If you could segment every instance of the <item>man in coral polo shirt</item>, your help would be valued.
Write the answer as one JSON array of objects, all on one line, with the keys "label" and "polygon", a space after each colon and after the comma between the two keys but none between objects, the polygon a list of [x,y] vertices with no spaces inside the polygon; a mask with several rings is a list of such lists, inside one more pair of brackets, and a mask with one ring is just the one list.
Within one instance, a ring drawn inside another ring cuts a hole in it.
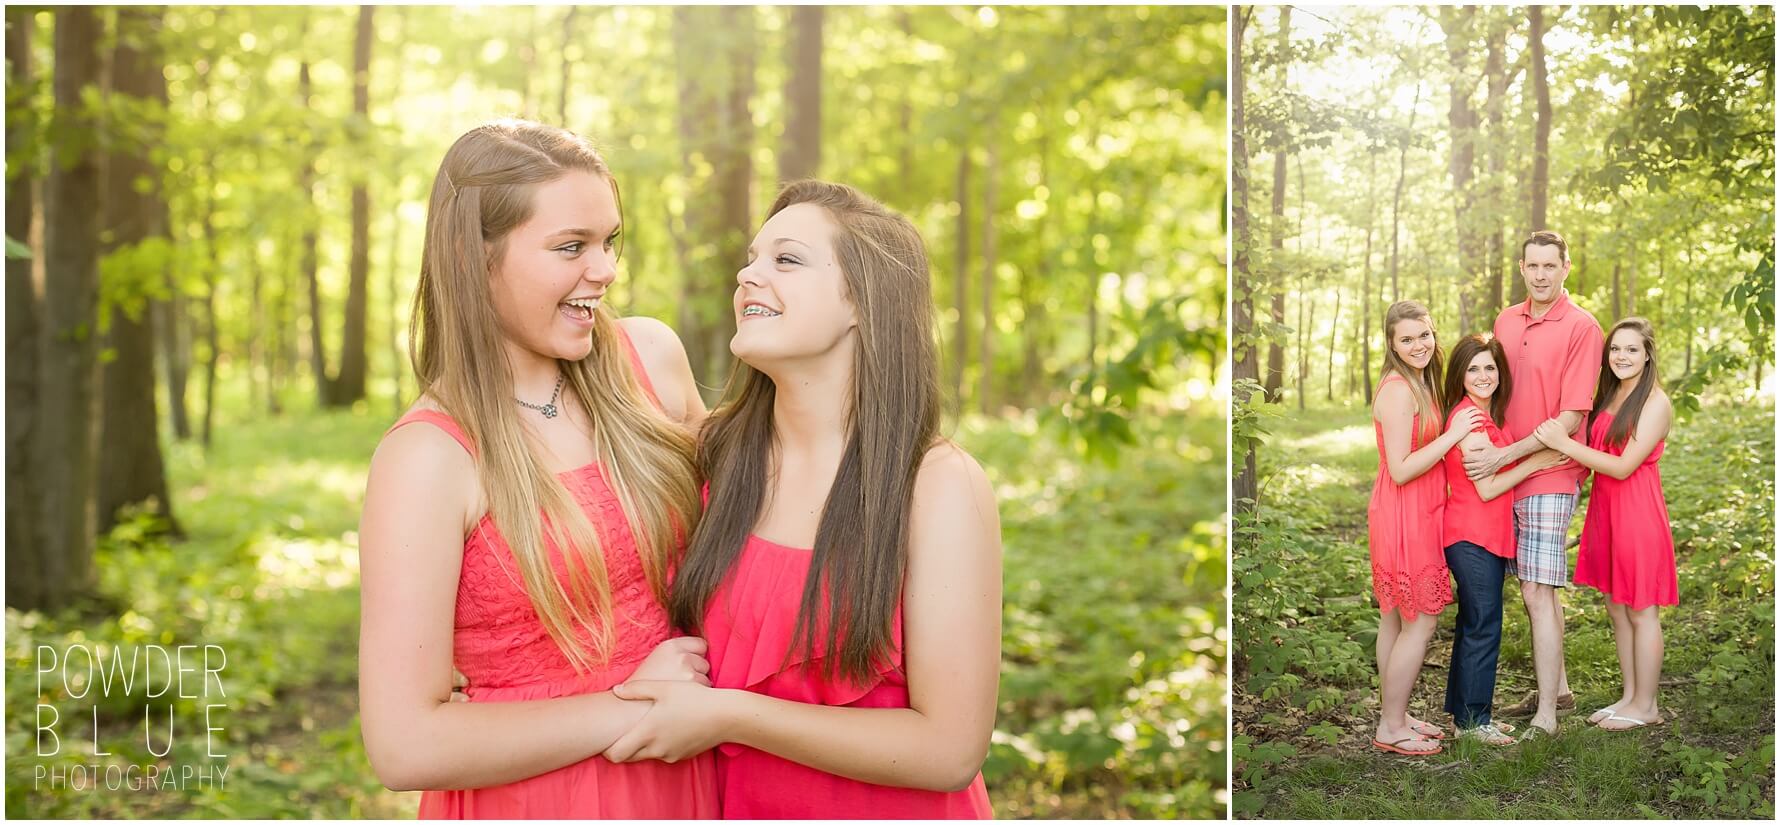
[{"label": "man in coral polo shirt", "polygon": [[[1524,241],[1519,268],[1527,287],[1528,301],[1508,307],[1496,318],[1493,333],[1505,349],[1514,386],[1503,430],[1517,441],[1507,447],[1482,449],[1466,456],[1467,474],[1475,481],[1543,448],[1533,433],[1540,423],[1554,419],[1572,434],[1582,425],[1591,409],[1604,347],[1602,328],[1590,313],[1571,302],[1563,286],[1571,267],[1565,240],[1555,232],[1537,231]],[[1563,611],[1558,589],[1569,585],[1566,537],[1587,470],[1572,461],[1534,474],[1513,489],[1517,557],[1507,569],[1519,578],[1532,632],[1537,693],[1516,705],[1498,713],[1505,718],[1532,716],[1528,732],[1556,733],[1558,712],[1575,708],[1563,659]]]}]

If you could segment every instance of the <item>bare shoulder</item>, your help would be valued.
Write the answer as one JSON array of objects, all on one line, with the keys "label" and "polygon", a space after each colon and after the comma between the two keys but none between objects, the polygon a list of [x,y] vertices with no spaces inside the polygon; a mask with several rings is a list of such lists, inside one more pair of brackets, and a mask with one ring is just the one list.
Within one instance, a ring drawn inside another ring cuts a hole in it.
[{"label": "bare shoulder", "polygon": [[676,359],[686,358],[682,342],[675,331],[665,323],[655,318],[644,316],[626,316],[616,321],[629,337],[646,364],[650,365],[671,363]]},{"label": "bare shoulder", "polygon": [[918,521],[943,521],[960,528],[966,523],[993,524],[998,527],[997,506],[992,485],[980,463],[955,443],[942,440],[928,450],[917,473],[913,494],[912,511]]},{"label": "bare shoulder", "polygon": [[1398,413],[1410,410],[1413,406],[1415,400],[1405,380],[1383,380],[1375,395],[1373,409],[1376,417],[1388,413]]},{"label": "bare shoulder", "polygon": [[1672,420],[1674,411],[1672,402],[1668,395],[1659,387],[1653,387],[1651,393],[1646,402],[1645,410],[1666,426]]},{"label": "bare shoulder", "polygon": [[437,509],[440,516],[462,512],[466,517],[477,501],[479,482],[474,460],[460,443],[446,431],[422,420],[399,427],[387,434],[379,444],[371,460],[368,499],[367,503],[422,501]]}]

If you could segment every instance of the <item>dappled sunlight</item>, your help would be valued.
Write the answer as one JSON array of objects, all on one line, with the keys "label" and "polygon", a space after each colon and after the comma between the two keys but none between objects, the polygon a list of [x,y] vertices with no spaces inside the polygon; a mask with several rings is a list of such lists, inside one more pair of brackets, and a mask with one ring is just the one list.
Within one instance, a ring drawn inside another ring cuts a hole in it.
[{"label": "dappled sunlight", "polygon": [[1275,444],[1267,445],[1287,460],[1301,452],[1313,452],[1331,456],[1349,453],[1364,449],[1376,450],[1375,433],[1371,425],[1356,425],[1329,431],[1319,432],[1293,438],[1282,438]]},{"label": "dappled sunlight", "polygon": [[358,552],[356,532],[350,532],[337,541],[321,541],[305,539],[264,541],[260,544],[257,568],[262,578],[255,591],[256,598],[271,598],[295,591],[344,588],[356,584],[358,579]]},{"label": "dappled sunlight", "polygon": [[1346,486],[1358,484],[1360,479],[1351,472],[1339,467],[1318,463],[1297,464],[1281,468],[1266,481],[1269,490],[1276,495],[1287,497],[1316,488],[1333,485]]}]

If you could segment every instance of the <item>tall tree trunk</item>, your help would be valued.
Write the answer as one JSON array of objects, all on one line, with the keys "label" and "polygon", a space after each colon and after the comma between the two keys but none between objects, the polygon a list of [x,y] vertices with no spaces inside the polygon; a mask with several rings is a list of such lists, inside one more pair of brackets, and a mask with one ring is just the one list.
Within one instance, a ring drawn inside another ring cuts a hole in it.
[{"label": "tall tree trunk", "polygon": [[[673,36],[679,92],[678,126],[683,152],[683,167],[696,192],[709,192],[686,205],[686,233],[697,244],[683,251],[688,288],[681,330],[695,374],[704,386],[720,386],[729,365],[727,309],[729,291],[719,279],[693,278],[689,275],[743,259],[752,229],[751,200],[753,129],[750,106],[754,91],[755,11],[752,7],[676,7],[673,12]],[[711,171],[707,178],[700,168],[706,164]]]},{"label": "tall tree trunk", "polygon": [[1460,330],[1467,333],[1474,331],[1473,316],[1478,314],[1474,306],[1480,292],[1478,285],[1487,269],[1483,262],[1475,225],[1475,206],[1474,175],[1478,118],[1469,101],[1470,90],[1476,83],[1468,74],[1472,46],[1470,34],[1477,9],[1473,6],[1461,8],[1442,6],[1439,10],[1439,21],[1443,32],[1452,75],[1450,84],[1448,121],[1450,137],[1449,165],[1459,265],[1458,287]]},{"label": "tall tree trunk", "polygon": [[561,56],[560,71],[560,83],[556,125],[565,128],[570,127],[567,112],[573,65],[569,55],[569,48],[572,44],[574,23],[579,7],[575,5],[569,5],[566,10],[562,25],[562,39],[559,51]]},{"label": "tall tree trunk", "polygon": [[[110,315],[108,348],[115,356],[102,367],[101,412],[96,498],[96,530],[105,534],[117,523],[118,510],[126,506],[150,501],[153,512],[171,526],[173,515],[159,439],[154,366],[154,337],[148,305],[147,289],[102,307]],[[155,138],[142,142],[118,142],[106,165],[103,216],[111,237],[106,253],[125,252],[139,244],[153,240],[166,241],[168,219],[160,191],[160,172],[146,155]],[[161,11],[152,7],[119,7],[111,95],[164,110],[169,98],[158,54],[152,50],[161,26]],[[139,178],[152,183],[145,193],[135,188]]]},{"label": "tall tree trunk", "polygon": [[[44,307],[32,272],[43,251],[31,238],[35,207],[34,164],[7,164],[6,237],[23,244],[32,244],[32,258],[6,258],[6,509],[6,605],[27,609],[41,603],[40,587],[47,572],[38,547],[42,513],[41,490],[34,476],[34,442],[38,432],[39,328]],[[13,90],[31,86],[33,9],[11,6],[5,8],[8,85]],[[7,117],[6,146],[15,147],[25,143],[22,118]]]},{"label": "tall tree trunk", "polygon": [[[367,332],[369,260],[369,222],[370,206],[367,180],[360,176],[351,189],[351,211],[352,227],[349,272],[349,286],[345,307],[339,370],[330,400],[335,406],[349,406],[365,397],[367,362]],[[355,42],[353,92],[355,117],[362,123],[368,124],[368,88],[374,35],[372,6],[360,5]]]},{"label": "tall tree trunk", "polygon": [[1685,319],[1685,357],[1683,375],[1690,374],[1692,370],[1694,347],[1694,342],[1697,332],[1693,307],[1693,294],[1697,271],[1692,265],[1690,243],[1684,243],[1682,247],[1684,259],[1687,263],[1686,288],[1683,303],[1683,312]]},{"label": "tall tree trunk", "polygon": [[[39,485],[42,524],[40,541],[9,552],[37,553],[39,581],[19,583],[20,609],[64,607],[94,586],[95,498],[98,434],[98,215],[94,205],[100,202],[101,184],[97,147],[82,140],[73,147],[51,144],[52,163],[45,187],[45,272],[41,375],[56,377],[40,385],[32,483]],[[101,60],[98,50],[104,31],[95,8],[71,7],[55,11],[53,85],[57,122],[71,134],[93,134],[97,126],[82,97],[89,88],[99,85]]]},{"label": "tall tree trunk", "polygon": [[[315,205],[314,176],[314,146],[312,138],[305,138],[299,175],[299,188],[305,197],[308,207],[299,254],[308,294],[310,359],[319,406],[332,406],[332,382],[329,378],[324,340],[325,323],[319,283],[318,226],[321,216]],[[312,108],[310,66],[306,60],[299,65],[298,84],[299,98],[306,111]]]},{"label": "tall tree trunk", "polygon": [[[1396,184],[1393,204],[1391,238],[1391,270],[1392,303],[1401,300],[1401,291],[1399,285],[1399,233],[1402,196],[1406,180],[1407,154],[1422,91],[1422,85],[1418,79],[1416,86],[1416,93],[1411,107],[1408,125],[1403,133],[1400,141],[1399,164],[1399,174]],[[1434,295],[1429,295],[1427,299],[1432,300]]]},{"label": "tall tree trunk", "polygon": [[[1283,258],[1285,227],[1284,217],[1287,183],[1287,163],[1291,153],[1291,139],[1287,132],[1278,129],[1273,147],[1273,165],[1270,236],[1272,253],[1268,267],[1272,286],[1271,319],[1276,329],[1284,325],[1284,290],[1279,282],[1283,275],[1281,262]],[[1283,344],[1275,337],[1270,335],[1264,386],[1267,400],[1271,403],[1280,403],[1283,375]],[[1287,5],[1279,8],[1279,40],[1278,87],[1282,94],[1288,91],[1291,6]]]},{"label": "tall tree trunk", "polygon": [[[400,293],[398,289],[402,246],[400,240],[402,221],[399,213],[406,178],[398,171],[393,174],[388,211],[389,221],[385,287],[385,321],[391,358],[392,393],[391,397],[392,413],[399,416],[405,407],[404,378],[408,370],[404,357],[403,336],[398,320]],[[564,101],[565,108],[570,64],[566,54],[571,25],[577,7],[570,6],[564,21],[565,51],[563,59]],[[393,25],[395,42],[403,42],[406,18],[402,7],[396,6]],[[392,71],[391,105],[401,102],[403,71]],[[399,65],[402,51],[398,48],[396,57]],[[566,114],[558,122],[566,127]]]},{"label": "tall tree trunk", "polygon": [[1376,299],[1370,278],[1371,273],[1373,232],[1376,213],[1376,202],[1375,191],[1377,152],[1368,149],[1369,167],[1367,179],[1367,219],[1363,271],[1363,286],[1361,296],[1361,323],[1359,336],[1361,367],[1363,371],[1363,390],[1366,403],[1371,406],[1373,389],[1370,365],[1370,311]]},{"label": "tall tree trunk", "polygon": [[995,322],[993,300],[995,289],[996,248],[997,188],[999,174],[998,155],[998,141],[994,138],[992,129],[987,148],[987,157],[984,171],[983,258],[980,300],[981,319],[980,350],[980,370],[978,400],[979,410],[987,416],[993,408],[994,348]]},{"label": "tall tree trunk", "polygon": [[[1488,215],[1486,226],[1487,290],[1489,313],[1498,313],[1504,306],[1503,280],[1515,278],[1514,268],[1505,257],[1502,220],[1507,146],[1510,139],[1507,133],[1505,110],[1506,92],[1510,81],[1504,68],[1507,30],[1506,18],[1489,9],[1492,21],[1487,30],[1485,75],[1487,88],[1485,114],[1490,138],[1486,142],[1487,183],[1484,196]],[[1482,320],[1485,325],[1493,325],[1493,318],[1486,314]]]},{"label": "tall tree trunk", "polygon": [[[1043,403],[1043,381],[1040,354],[1040,338],[1046,326],[1044,302],[1034,296],[1034,282],[1048,285],[1050,277],[1050,257],[1048,231],[1051,209],[1048,200],[1045,209],[1037,218],[1035,232],[1036,258],[1033,266],[1020,268],[1020,297],[1022,309],[1022,398],[1028,404]],[[1041,132],[1037,139],[1039,185],[1049,191],[1048,158],[1050,141],[1048,132]]]},{"label": "tall tree trunk", "polygon": [[[1342,290],[1338,281],[1333,291],[1335,300],[1331,320],[1331,341],[1328,350],[1326,400],[1332,402],[1334,398],[1335,355],[1339,350],[1339,336],[1342,302]],[[1344,236],[1341,260],[1346,261],[1348,252],[1347,241]]]},{"label": "tall tree trunk", "polygon": [[[202,416],[200,441],[207,451],[212,444],[214,416],[216,405],[217,368],[220,356],[219,322],[216,297],[222,270],[221,258],[215,231],[216,193],[218,188],[213,157],[204,165],[203,192],[203,210],[200,224],[205,252],[205,260],[202,267],[205,285],[204,314],[207,349],[205,376],[205,399]],[[204,102],[200,112],[207,117],[213,109],[213,94],[208,70],[199,72],[199,83]]]},{"label": "tall tree trunk", "polygon": [[968,310],[970,245],[970,146],[967,138],[961,143],[957,170],[955,198],[959,208],[955,224],[955,233],[953,277],[953,302],[956,312],[951,370],[954,403],[960,412],[964,411],[965,388],[964,375],[969,353],[970,314]]},{"label": "tall tree trunk", "polygon": [[[905,83],[902,89],[899,111],[900,131],[899,181],[903,190],[904,206],[916,203],[914,184],[915,179],[914,150],[917,138],[913,126],[913,83]],[[898,7],[897,16],[905,43],[913,43],[915,37],[913,16],[907,7]]]},{"label": "tall tree trunk", "polygon": [[156,336],[167,381],[170,420],[175,440],[188,440],[192,438],[187,389],[191,358],[189,322],[187,316],[187,299],[173,268],[168,268],[167,275],[168,298],[154,303]]},{"label": "tall tree trunk", "polygon": [[1298,331],[1297,340],[1298,360],[1295,392],[1298,410],[1303,411],[1305,406],[1306,375],[1308,371],[1307,325],[1314,322],[1314,293],[1304,289],[1301,281],[1298,292]]},{"label": "tall tree trunk", "polygon": [[[1552,114],[1546,58],[1543,40],[1545,30],[1542,6],[1529,6],[1527,12],[1530,26],[1529,43],[1531,58],[1530,72],[1533,82],[1536,105],[1531,193],[1530,227],[1533,232],[1547,229],[1547,206],[1549,183],[1549,148]],[[1511,303],[1518,303],[1526,299],[1525,279],[1516,278],[1511,291]]]},{"label": "tall tree trunk", "polygon": [[[1229,10],[1231,62],[1231,152],[1232,176],[1231,229],[1233,244],[1233,263],[1232,374],[1235,381],[1255,381],[1258,377],[1256,352],[1252,338],[1254,309],[1249,249],[1252,243],[1248,203],[1249,172],[1245,114],[1245,83],[1243,39],[1253,7],[1231,6]],[[1252,512],[1258,495],[1256,453],[1250,441],[1244,447],[1239,466],[1232,468],[1232,497],[1236,513]],[[1249,398],[1233,398],[1232,404],[1247,404]]]},{"label": "tall tree trunk", "polygon": [[782,182],[816,177],[820,169],[822,108],[821,97],[824,10],[823,6],[795,6],[790,9],[790,25],[784,93],[786,121],[779,158],[779,174]]}]

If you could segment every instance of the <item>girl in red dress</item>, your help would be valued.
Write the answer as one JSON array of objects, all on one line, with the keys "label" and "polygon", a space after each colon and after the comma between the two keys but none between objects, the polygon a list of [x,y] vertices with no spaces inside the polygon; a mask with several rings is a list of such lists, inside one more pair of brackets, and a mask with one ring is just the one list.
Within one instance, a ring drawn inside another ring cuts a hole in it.
[{"label": "girl in red dress", "polygon": [[1619,321],[1609,332],[1585,446],[1572,439],[1555,421],[1542,424],[1534,434],[1542,442],[1595,472],[1581,539],[1575,582],[1602,591],[1615,634],[1623,681],[1620,700],[1595,712],[1588,721],[1606,730],[1626,730],[1663,722],[1657,703],[1664,643],[1657,608],[1678,604],[1678,578],[1672,537],[1658,465],[1673,418],[1672,404],[1658,383],[1655,337],[1648,320],[1634,317]]},{"label": "girl in red dress", "polygon": [[[587,141],[562,130],[519,120],[480,126],[460,138],[446,154],[432,188],[414,323],[420,399],[384,438],[373,458],[360,531],[361,583],[360,701],[364,742],[374,772],[392,790],[423,790],[419,814],[431,818],[709,818],[717,816],[715,767],[709,755],[676,763],[616,764],[598,755],[639,719],[649,705],[614,698],[610,687],[633,676],[708,684],[702,640],[675,638],[664,607],[669,571],[700,511],[688,425],[704,412],[682,350],[671,329],[645,318],[616,320],[601,303],[614,279],[621,217],[615,180]],[[467,702],[450,701],[453,662],[468,679]]]},{"label": "girl in red dress", "polygon": [[616,693],[655,702],[638,726],[605,752],[612,760],[677,759],[717,746],[724,818],[988,818],[991,814],[980,771],[993,731],[1000,658],[1001,577],[999,527],[994,496],[983,470],[963,450],[939,436],[940,398],[928,265],[922,241],[909,221],[847,186],[804,180],[783,190],[748,252],[733,301],[738,328],[730,347],[739,360],[728,397],[701,430],[698,464],[710,480],[708,507],[674,583],[672,609],[677,625],[707,637],[713,686],[635,679]]},{"label": "girl in red dress", "polygon": [[1441,355],[1427,309],[1416,301],[1400,301],[1390,307],[1383,323],[1387,338],[1382,376],[1373,407],[1379,467],[1368,509],[1368,546],[1381,618],[1377,641],[1382,713],[1373,739],[1374,748],[1409,755],[1440,753],[1440,728],[1409,716],[1406,708],[1439,612],[1452,600],[1440,535],[1447,488],[1442,474],[1434,471],[1444,455],[1480,423],[1483,414],[1475,409],[1458,411],[1444,432],[1439,431]]}]

